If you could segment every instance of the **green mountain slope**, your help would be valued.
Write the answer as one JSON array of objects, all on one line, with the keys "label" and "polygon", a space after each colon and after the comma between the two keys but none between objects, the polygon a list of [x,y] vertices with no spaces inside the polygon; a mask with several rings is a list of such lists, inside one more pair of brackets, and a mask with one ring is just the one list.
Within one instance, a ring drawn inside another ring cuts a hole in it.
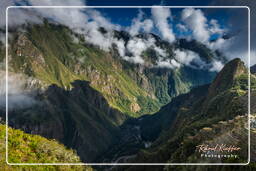
[{"label": "green mountain slope", "polygon": [[[108,52],[101,50],[97,47],[87,43],[81,35],[77,35],[67,28],[63,26],[50,23],[46,21],[41,25],[32,25],[24,27],[24,31],[12,30],[12,38],[10,38],[9,61],[9,65],[10,73],[19,73],[24,75],[26,82],[24,88],[28,94],[32,94],[37,103],[26,108],[10,111],[10,125],[16,128],[21,128],[26,132],[41,135],[48,138],[53,138],[58,140],[68,147],[75,149],[83,161],[93,161],[117,143],[119,138],[122,133],[119,126],[123,124],[123,122],[132,117],[138,117],[144,114],[151,114],[156,112],[173,98],[188,91],[196,86],[211,82],[216,73],[184,66],[178,69],[158,68],[147,66],[143,66],[125,61],[120,57],[114,47]],[[168,58],[172,59],[175,46],[163,41],[158,37],[157,44],[168,51]],[[154,56],[155,52],[151,49],[147,49],[143,54],[143,58],[150,64],[155,62]],[[204,53],[216,54],[205,47],[201,48],[201,44],[193,42],[186,42],[194,44],[195,50],[201,49]],[[131,37],[126,37],[127,32],[120,32],[116,31],[117,36],[128,41]],[[209,58],[209,54],[206,61],[210,61],[215,59],[216,55]],[[183,49],[188,48],[184,46]]]},{"label": "green mountain slope", "polygon": [[[171,103],[166,105],[156,114],[142,117],[137,123],[141,130],[141,134],[143,141],[151,142],[150,146],[141,150],[132,156],[127,158],[125,162],[134,162],[163,163],[167,162],[171,163],[190,162],[238,162],[235,158],[227,159],[205,159],[200,158],[200,154],[196,152],[196,146],[200,144],[211,144],[222,143],[233,144],[242,148],[239,152],[239,162],[247,163],[247,143],[248,132],[246,124],[247,122],[247,107],[248,98],[247,94],[248,88],[248,72],[243,63],[238,59],[234,59],[227,64],[217,76],[211,85],[207,85],[196,88],[187,94],[181,95],[173,99]],[[254,95],[256,90],[256,80],[254,76],[251,76],[251,87],[252,95]],[[161,166],[154,168],[145,167],[140,170],[163,170]],[[134,170],[136,167],[120,167],[124,170]],[[252,107],[251,114],[255,114],[255,107]],[[174,169],[171,166],[164,169]],[[178,169],[180,167],[174,167]]]},{"label": "green mountain slope", "polygon": [[[199,120],[196,123],[200,123],[201,119],[207,119],[207,122],[201,122],[201,124],[207,124],[212,121],[217,120],[225,120],[230,119],[235,116],[239,114],[244,114],[247,112],[246,99],[248,84],[248,77],[247,70],[244,65],[238,58],[234,60],[229,62],[216,77],[212,84],[203,86],[193,89],[190,93],[182,95],[176,98],[169,104],[165,106],[155,115],[145,117],[142,122],[146,123],[151,120],[153,121],[157,119],[159,122],[154,123],[158,125],[155,130],[157,130],[171,126],[175,120],[176,123],[180,116],[182,121],[183,119],[191,117],[189,120],[193,119],[193,121]],[[253,91],[255,88],[255,79],[256,78],[252,77],[252,83],[251,87]],[[153,126],[152,130],[155,128]]]},{"label": "green mountain slope", "polygon": [[[44,138],[37,135],[33,135],[27,134],[22,131],[10,128],[8,130],[9,135],[8,153],[9,154],[8,161],[10,163],[70,163],[77,163],[81,162],[79,158],[75,152],[58,143],[57,141]],[[6,164],[5,157],[5,125],[0,124],[0,169],[8,171],[17,170],[75,170],[92,171],[93,169],[88,166],[11,166]]]},{"label": "green mountain slope", "polygon": [[[71,31],[64,27],[46,23],[42,26],[32,26],[26,34],[17,35],[17,40],[13,42],[13,50],[11,51],[12,57],[10,62],[11,66],[15,72],[21,72],[43,81],[45,87],[54,84],[67,89],[72,88],[71,83],[75,80],[88,80],[93,88],[101,92],[108,101],[110,105],[124,113],[128,113],[129,115],[136,116],[144,112],[153,112],[157,110],[159,106],[157,99],[153,98],[150,94],[137,85],[134,80],[130,77],[122,70],[122,66],[118,60],[115,60],[111,54],[98,49],[98,48],[85,44],[85,42],[77,43],[74,42]],[[142,106],[145,107],[140,111]]]},{"label": "green mountain slope", "polygon": [[[211,82],[216,73],[203,70],[194,69],[185,66],[180,69],[175,70],[163,68],[151,68],[149,63],[155,63],[154,55],[156,55],[155,51],[151,49],[146,50],[143,57],[147,62],[149,66],[142,66],[125,61],[119,56],[115,48],[107,52],[89,44],[84,40],[82,36],[75,34],[64,26],[51,24],[46,21],[43,25],[34,25],[28,27],[26,33],[14,32],[14,38],[11,42],[10,59],[10,67],[15,72],[21,72],[32,77],[34,77],[42,81],[43,86],[47,86],[54,84],[66,89],[72,88],[71,83],[75,80],[85,80],[90,81],[90,85],[105,97],[110,105],[123,113],[136,117],[145,114],[154,113],[163,105],[167,103],[174,97],[182,93],[188,92],[192,87]],[[208,61],[213,60],[216,55],[210,50],[198,43],[194,42],[187,42],[197,51],[201,49],[202,52],[207,51],[208,55],[202,53],[203,58],[213,55]],[[158,41],[157,44],[165,49],[169,52],[169,59],[173,58],[173,54],[174,46],[166,42],[155,36]],[[116,32],[116,36],[127,41],[132,38],[121,32]]]}]

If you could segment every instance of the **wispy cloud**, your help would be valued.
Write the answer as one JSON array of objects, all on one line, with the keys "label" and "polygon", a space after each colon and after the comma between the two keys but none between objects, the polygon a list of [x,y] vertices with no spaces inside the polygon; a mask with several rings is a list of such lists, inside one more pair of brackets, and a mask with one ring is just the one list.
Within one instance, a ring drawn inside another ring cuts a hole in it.
[{"label": "wispy cloud", "polygon": [[168,20],[171,18],[171,12],[169,8],[164,8],[158,7],[160,8],[152,8],[151,11],[154,22],[159,31],[163,38],[171,43],[175,41],[175,36],[172,29],[171,25],[170,25]]},{"label": "wispy cloud", "polygon": [[126,48],[128,52],[129,52],[133,55],[131,56],[124,56],[123,58],[126,60],[136,63],[143,64],[145,62],[144,60],[141,56],[142,52],[143,52],[147,49],[153,46],[154,46],[155,42],[156,41],[152,38],[146,39],[136,38],[136,37],[128,41]]},{"label": "wispy cloud", "polygon": [[[10,23],[13,27],[27,22],[32,23],[41,23],[43,18],[47,18],[54,22],[65,25],[75,32],[84,36],[86,42],[97,46],[104,51],[109,51],[115,45],[121,58],[125,60],[143,65],[145,62],[142,55],[144,51],[150,48],[154,49],[157,54],[157,66],[161,67],[170,64],[170,68],[176,68],[183,65],[190,66],[190,60],[199,61],[200,58],[191,52],[187,51],[175,51],[176,57],[172,60],[167,58],[169,54],[160,46],[156,45],[156,40],[152,37],[146,38],[139,38],[135,36],[141,32],[148,33],[157,29],[162,38],[170,43],[174,43],[176,39],[172,26],[173,17],[169,8],[156,7],[151,9],[151,17],[147,18],[141,9],[135,18],[132,19],[132,25],[125,27],[112,23],[111,19],[94,9],[84,9],[80,8],[68,9],[57,8],[45,9],[31,9],[27,10],[21,9],[10,9]],[[221,49],[226,42],[224,39],[219,39],[214,42],[209,42],[209,38],[211,35],[216,33],[223,34],[224,30],[220,28],[220,26],[217,21],[213,19],[209,22],[201,10],[197,9],[189,8],[182,11],[181,19],[182,23],[178,23],[176,27],[184,32],[191,30],[193,38],[205,44],[212,49]],[[85,5],[84,1],[76,0],[72,2],[68,1],[52,1],[48,0],[43,2],[34,0],[29,0],[27,3],[34,6],[41,5]],[[133,38],[125,41],[121,38],[116,38],[114,35],[114,30],[120,30],[122,29],[127,30]],[[101,32],[99,28],[104,28],[107,32]],[[11,1],[13,4],[18,3],[15,1]],[[18,14],[19,18],[14,16]]]},{"label": "wispy cloud", "polygon": [[203,13],[200,9],[187,8],[182,11],[181,18],[182,20],[186,25],[192,32],[193,38],[201,42],[205,43],[209,40],[210,36],[210,33],[208,29],[207,28],[207,20]]},{"label": "wispy cloud", "polygon": [[[28,92],[26,85],[27,87],[28,85],[29,79],[25,79],[23,75],[21,74],[19,74],[9,73],[8,80],[8,108],[9,110],[16,109],[22,109],[30,107],[37,103],[38,103],[33,96],[33,94],[30,89]],[[5,73],[4,71],[0,71],[0,108],[4,109],[6,104],[6,98],[5,100],[6,94],[6,80]]]},{"label": "wispy cloud", "polygon": [[143,14],[142,10],[139,10],[137,17],[132,20],[132,24],[131,25],[128,29],[129,33],[133,36],[134,36],[140,32],[140,31],[144,31],[144,32],[148,33],[152,30],[153,26],[153,21],[150,19],[143,19],[144,13]]}]

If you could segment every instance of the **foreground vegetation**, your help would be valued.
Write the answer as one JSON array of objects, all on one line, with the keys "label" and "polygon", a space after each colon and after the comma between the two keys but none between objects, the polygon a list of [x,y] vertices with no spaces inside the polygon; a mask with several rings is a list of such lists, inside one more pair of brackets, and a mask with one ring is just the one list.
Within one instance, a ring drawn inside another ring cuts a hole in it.
[{"label": "foreground vegetation", "polygon": [[[49,140],[40,136],[27,134],[22,131],[10,128],[8,133],[9,140],[8,149],[9,155],[8,162],[11,163],[77,163],[81,161],[74,151],[66,148],[66,147],[54,140]],[[0,124],[0,171],[25,170],[43,170],[58,170],[62,171],[71,170],[92,171],[93,169],[87,166],[86,167],[82,166],[15,166],[7,165],[5,157],[5,125]]]}]

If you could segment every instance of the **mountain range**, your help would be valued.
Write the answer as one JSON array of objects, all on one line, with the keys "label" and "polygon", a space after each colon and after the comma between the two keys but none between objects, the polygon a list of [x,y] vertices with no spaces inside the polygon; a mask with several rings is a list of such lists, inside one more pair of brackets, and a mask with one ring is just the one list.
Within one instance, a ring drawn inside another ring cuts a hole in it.
[{"label": "mountain range", "polygon": [[[202,160],[195,151],[199,143],[214,144],[221,142],[227,143],[231,142],[243,149],[239,154],[241,162],[247,162],[247,145],[244,143],[247,139],[246,119],[248,114],[247,108],[248,90],[248,70],[239,58],[228,61],[220,52],[211,50],[206,46],[194,40],[179,39],[173,45],[153,34],[140,34],[133,37],[124,31],[114,31],[114,37],[125,42],[134,39],[148,40],[153,38],[158,47],[165,50],[168,55],[168,60],[172,60],[177,50],[191,51],[200,55],[200,60],[208,66],[216,60],[226,64],[220,72],[208,70],[210,68],[202,68],[196,63],[175,68],[165,67],[155,67],[160,55],[155,48],[150,47],[143,52],[142,57],[146,64],[142,65],[125,60],[118,54],[118,47],[113,46],[109,51],[105,51],[96,46],[89,43],[80,35],[63,26],[44,21],[42,25],[29,25],[20,30],[11,30],[9,54],[9,84],[17,86],[10,86],[9,95],[9,126],[23,131],[30,134],[36,134],[51,139],[55,139],[67,147],[75,150],[82,162],[118,162],[153,163],[205,162],[209,160]],[[94,167],[99,170],[137,170],[132,165],[122,167]],[[251,94],[255,95],[256,77],[252,73],[251,78]],[[239,162],[235,159],[211,159],[210,162]],[[5,62],[4,45],[0,49],[0,61]],[[151,170],[174,169],[171,167],[159,166]],[[0,108],[1,114],[5,113],[5,108]],[[252,107],[251,113],[255,114],[255,108]],[[140,170],[151,169],[142,166]],[[103,35],[106,31],[102,27],[101,31]],[[11,106],[22,106],[16,109]]]}]

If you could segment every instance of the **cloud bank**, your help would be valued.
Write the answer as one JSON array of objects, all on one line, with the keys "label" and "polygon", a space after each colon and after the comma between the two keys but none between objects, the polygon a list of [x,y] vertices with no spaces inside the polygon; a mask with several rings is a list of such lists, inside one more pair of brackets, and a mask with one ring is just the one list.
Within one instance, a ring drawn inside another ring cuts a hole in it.
[{"label": "cloud bank", "polygon": [[[174,59],[168,59],[168,55],[165,50],[157,46],[155,38],[142,39],[135,36],[142,32],[147,33],[156,31],[160,34],[162,38],[170,43],[174,43],[177,37],[175,36],[173,28],[173,22],[174,18],[169,8],[157,7],[151,8],[151,17],[148,18],[142,10],[140,10],[135,18],[133,18],[130,26],[124,27],[117,24],[113,24],[110,19],[95,9],[85,9],[81,8],[69,9],[56,8],[50,9],[34,9],[28,10],[10,9],[10,26],[16,26],[27,22],[34,23],[42,22],[42,17],[47,18],[54,22],[65,25],[77,33],[84,35],[86,42],[97,46],[104,51],[108,51],[113,48],[113,44],[116,47],[121,58],[130,62],[143,65],[145,62],[142,56],[143,52],[150,48],[154,49],[157,54],[157,67],[161,67],[178,68],[184,65],[194,67],[191,62],[200,64],[200,57],[189,51],[183,51],[175,50],[176,55]],[[187,32],[191,31],[191,37],[188,35],[187,37],[192,38],[206,45],[213,50],[220,50],[224,51],[230,46],[225,39],[218,38],[216,41],[212,42],[208,39],[214,34],[223,34],[226,30],[221,28],[217,20],[211,19],[209,22],[200,9],[187,8],[182,10],[180,19],[181,23],[175,24],[177,29],[183,32]],[[28,0],[27,3],[34,6],[41,5],[79,5],[85,5],[84,1],[79,0],[71,1],[60,1],[62,0],[52,1],[48,0],[44,1]],[[123,29],[129,32],[132,37],[127,43],[122,39],[115,37],[113,30],[123,30]],[[14,0],[8,2],[5,0],[7,5],[12,5],[19,2]],[[220,67],[220,63],[214,63],[217,72]],[[103,27],[107,32],[102,32],[99,30]],[[18,13],[20,17],[13,17]],[[32,13],[34,17],[30,17]],[[205,66],[203,62],[201,65]],[[208,68],[212,71],[214,69]]]}]

